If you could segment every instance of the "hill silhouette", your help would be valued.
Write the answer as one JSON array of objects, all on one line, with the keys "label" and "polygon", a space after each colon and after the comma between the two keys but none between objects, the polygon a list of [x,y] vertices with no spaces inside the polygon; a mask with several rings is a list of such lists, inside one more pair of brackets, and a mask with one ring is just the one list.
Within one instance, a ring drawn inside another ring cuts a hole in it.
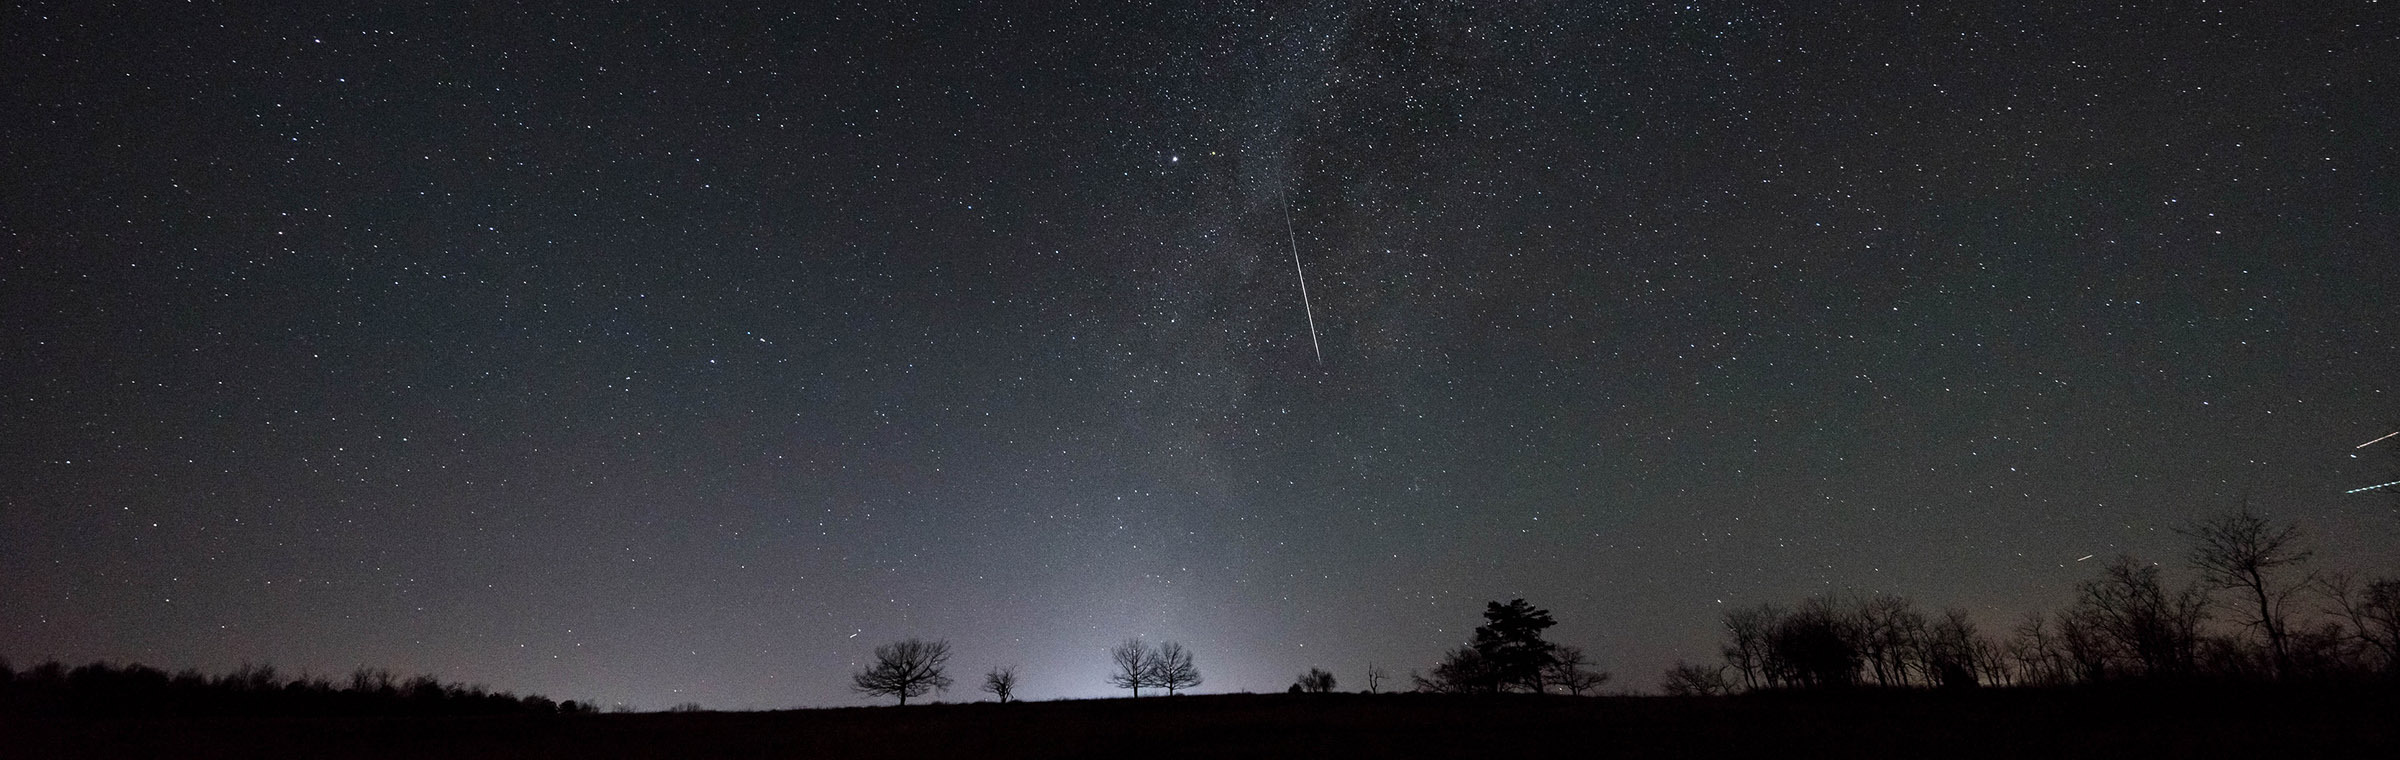
[{"label": "hill silhouette", "polygon": [[2082,688],[1939,692],[1865,689],[1833,695],[1774,692],[1711,698],[1580,698],[1538,695],[1247,695],[848,708],[768,712],[462,716],[174,719],[0,719],[0,754],[16,757],[614,757],[1009,758],[1102,757],[1491,757],[1561,753],[1623,757],[2163,757],[2376,756],[2400,747],[2388,716],[2400,713],[2392,690],[2331,689],[2157,690]]}]

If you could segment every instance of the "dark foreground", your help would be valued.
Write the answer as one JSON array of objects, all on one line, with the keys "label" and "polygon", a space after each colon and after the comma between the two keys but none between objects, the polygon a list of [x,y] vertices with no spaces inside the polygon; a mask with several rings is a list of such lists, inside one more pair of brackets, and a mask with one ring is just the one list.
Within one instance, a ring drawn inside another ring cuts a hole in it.
[{"label": "dark foreground", "polygon": [[1486,757],[1557,755],[1588,757],[2400,757],[2400,692],[2382,689],[2215,692],[2108,691],[1766,695],[1708,699],[1527,697],[1479,698],[1415,695],[1248,695],[753,712],[470,718],[165,719],[84,720],[0,718],[0,757],[271,757],[774,758],[1297,757]]}]

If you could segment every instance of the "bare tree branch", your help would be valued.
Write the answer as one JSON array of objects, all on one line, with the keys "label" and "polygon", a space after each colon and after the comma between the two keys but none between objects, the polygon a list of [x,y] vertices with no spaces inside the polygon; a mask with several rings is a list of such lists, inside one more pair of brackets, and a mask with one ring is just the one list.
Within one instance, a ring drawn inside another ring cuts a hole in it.
[{"label": "bare tree branch", "polygon": [[2294,581],[2275,577],[2282,568],[2304,563],[2312,553],[2298,547],[2299,533],[2296,525],[2275,526],[2246,510],[2204,519],[2176,531],[2196,542],[2187,558],[2191,566],[2202,573],[2204,583],[2213,590],[2238,591],[2238,601],[2222,605],[2240,616],[2236,619],[2247,627],[2260,630],[2266,639],[2276,675],[2282,676],[2292,667],[2286,606],[2297,593],[2311,585],[2312,577]]},{"label": "bare tree branch", "polygon": [[1014,665],[992,669],[986,675],[981,690],[993,694],[1000,703],[1007,703],[1013,700],[1017,679]]},{"label": "bare tree branch", "polygon": [[1165,689],[1170,696],[1182,690],[1191,688],[1202,684],[1202,677],[1194,662],[1192,652],[1182,644],[1170,641],[1160,644],[1155,651],[1156,656],[1151,669],[1152,680],[1150,685]]},{"label": "bare tree branch", "polygon": [[1138,638],[1131,638],[1110,649],[1110,655],[1115,669],[1108,677],[1108,682],[1113,686],[1130,689],[1138,699],[1140,687],[1155,685],[1156,679],[1155,675],[1157,654],[1152,646]]},{"label": "bare tree branch", "polygon": [[902,706],[911,696],[920,696],[931,691],[945,690],[954,682],[942,672],[949,655],[949,647],[946,641],[927,642],[913,638],[876,647],[874,665],[853,675],[853,690],[862,694],[877,696],[897,696]]}]

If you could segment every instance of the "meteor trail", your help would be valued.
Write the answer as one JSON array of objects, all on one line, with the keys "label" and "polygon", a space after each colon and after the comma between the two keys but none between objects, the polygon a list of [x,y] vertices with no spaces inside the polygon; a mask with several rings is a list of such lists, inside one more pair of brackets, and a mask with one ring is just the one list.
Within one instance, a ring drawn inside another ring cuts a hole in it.
[{"label": "meteor trail", "polygon": [[2345,491],[2346,494],[2351,494],[2398,485],[2400,485],[2400,481],[2394,481],[2381,484],[2358,488]]},{"label": "meteor trail", "polygon": [[2363,448],[2396,436],[2400,436],[2400,430],[2359,445],[2353,448]]},{"label": "meteor trail", "polygon": [[1288,195],[1279,187],[1279,197],[1283,202],[1283,211],[1287,228],[1287,234],[1290,244],[1304,305],[1304,312],[1307,316],[1313,349],[1318,363],[1322,364],[1322,353],[1313,319],[1313,308],[1310,304],[1305,283],[1305,275],[1302,267],[1294,229],[1289,211]]}]

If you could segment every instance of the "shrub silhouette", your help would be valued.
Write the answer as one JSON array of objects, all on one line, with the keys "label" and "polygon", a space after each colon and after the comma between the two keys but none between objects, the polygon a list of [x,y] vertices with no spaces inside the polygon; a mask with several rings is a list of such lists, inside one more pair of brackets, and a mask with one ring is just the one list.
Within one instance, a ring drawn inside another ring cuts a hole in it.
[{"label": "shrub silhouette", "polygon": [[1668,696],[1717,696],[1730,692],[1730,684],[1724,674],[1725,666],[1712,667],[1679,661],[1667,671],[1663,681],[1663,691]]},{"label": "shrub silhouette", "polygon": [[1296,678],[1292,688],[1299,692],[1323,694],[1334,691],[1336,684],[1336,677],[1331,673],[1320,668],[1313,667]]},{"label": "shrub silhouette", "polygon": [[147,665],[98,662],[71,668],[52,660],[19,673],[0,663],[0,713],[60,717],[254,717],[550,714],[567,710],[543,695],[518,696],[481,687],[448,684],[428,675],[408,679],[405,690],[394,685],[388,672],[361,670],[346,688],[338,688],[327,678],[305,674],[287,678],[269,665],[243,665],[232,672],[212,677],[190,668],[171,674]]}]

